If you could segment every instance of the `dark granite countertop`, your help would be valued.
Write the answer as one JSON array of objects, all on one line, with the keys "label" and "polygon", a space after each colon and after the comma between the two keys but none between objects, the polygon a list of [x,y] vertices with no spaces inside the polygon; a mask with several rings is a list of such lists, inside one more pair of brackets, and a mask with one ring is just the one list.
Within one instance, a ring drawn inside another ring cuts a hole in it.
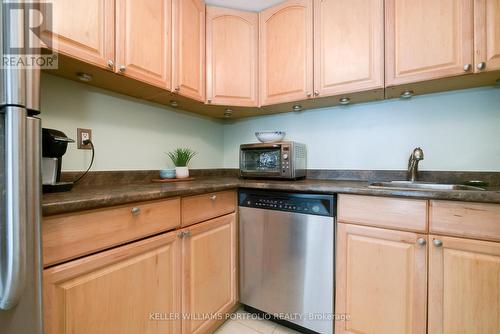
[{"label": "dark granite countertop", "polygon": [[160,199],[170,197],[192,195],[241,187],[263,189],[323,193],[341,193],[380,196],[391,196],[424,199],[435,199],[491,203],[500,203],[500,189],[494,188],[484,191],[477,191],[409,190],[381,189],[369,188],[367,181],[347,181],[310,179],[295,181],[254,180],[243,180],[236,177],[204,177],[191,181],[168,183],[136,183],[124,185],[78,186],[69,192],[43,195],[42,207],[44,216],[105,207],[135,202]]}]

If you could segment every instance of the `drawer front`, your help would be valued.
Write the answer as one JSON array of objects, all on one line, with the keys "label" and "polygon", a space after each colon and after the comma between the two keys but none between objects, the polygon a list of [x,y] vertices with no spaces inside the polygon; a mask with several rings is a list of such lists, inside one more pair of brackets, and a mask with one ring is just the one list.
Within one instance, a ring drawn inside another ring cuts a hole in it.
[{"label": "drawer front", "polygon": [[379,227],[400,230],[419,232],[427,232],[427,201],[410,199],[369,196],[349,195],[338,195],[338,219],[340,222]]},{"label": "drawer front", "polygon": [[42,225],[43,259],[44,267],[92,253],[124,243],[175,228],[180,226],[180,198],[159,201],[138,203],[111,208],[102,209],[44,218]]},{"label": "drawer front", "polygon": [[235,212],[236,208],[236,192],[231,190],[232,191],[226,191],[211,193],[195,196],[191,196],[182,198],[182,226],[187,226],[227,214]]},{"label": "drawer front", "polygon": [[500,204],[473,203],[446,201],[430,201],[430,233],[467,237],[487,240],[500,241]]}]

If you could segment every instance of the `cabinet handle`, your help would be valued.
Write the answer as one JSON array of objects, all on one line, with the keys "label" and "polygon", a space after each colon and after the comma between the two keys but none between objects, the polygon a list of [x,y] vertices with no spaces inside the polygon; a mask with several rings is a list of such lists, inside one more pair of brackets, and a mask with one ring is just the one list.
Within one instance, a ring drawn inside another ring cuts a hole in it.
[{"label": "cabinet handle", "polygon": [[216,195],[212,195],[208,198],[211,198],[209,199],[213,201],[216,200],[217,196]]},{"label": "cabinet handle", "polygon": [[177,233],[177,237],[181,239],[184,238],[184,231],[181,231]]},{"label": "cabinet handle", "polygon": [[122,64],[119,68],[119,70],[122,74],[123,73],[126,71],[126,67],[123,65]]},{"label": "cabinet handle", "polygon": [[107,64],[108,68],[112,69],[114,68],[114,64],[113,60],[108,60]]},{"label": "cabinet handle", "polygon": [[132,215],[137,216],[141,213],[141,211],[139,207],[133,207],[131,210]]},{"label": "cabinet handle", "polygon": [[477,64],[477,69],[480,70],[484,70],[486,68],[486,64],[485,62],[481,62]]},{"label": "cabinet handle", "polygon": [[320,92],[317,90],[315,90],[314,93],[315,96],[319,96]]},{"label": "cabinet handle", "polygon": [[438,239],[434,239],[433,242],[434,246],[436,247],[440,247],[444,244],[443,243],[442,241]]},{"label": "cabinet handle", "polygon": [[471,70],[472,66],[471,64],[465,64],[463,68],[464,71],[467,72]]},{"label": "cabinet handle", "polygon": [[191,235],[191,231],[187,230],[189,231],[184,231],[183,234],[184,232],[184,237],[190,237]]},{"label": "cabinet handle", "polygon": [[306,96],[309,97],[313,96],[312,95],[312,93],[311,92],[307,92]]},{"label": "cabinet handle", "polygon": [[174,90],[177,92],[181,91],[180,90],[180,86],[176,86]]},{"label": "cabinet handle", "polygon": [[208,104],[211,104],[212,102],[211,98],[210,100],[209,98],[207,101]]},{"label": "cabinet handle", "polygon": [[421,246],[427,245],[426,244],[426,239],[421,237],[422,238],[418,238],[417,240],[417,244]]}]

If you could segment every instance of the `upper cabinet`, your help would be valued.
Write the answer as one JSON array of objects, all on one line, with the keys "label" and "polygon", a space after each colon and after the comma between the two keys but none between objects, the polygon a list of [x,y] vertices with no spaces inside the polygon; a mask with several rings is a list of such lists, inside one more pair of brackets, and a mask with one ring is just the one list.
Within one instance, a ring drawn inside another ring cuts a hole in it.
[{"label": "upper cabinet", "polygon": [[167,89],[171,89],[171,0],[145,0],[141,1],[131,0],[116,0],[116,71],[127,76]]},{"label": "upper cabinet", "polygon": [[[219,118],[231,117],[238,118],[270,113],[330,106],[399,96],[406,90],[418,94],[496,84],[500,68],[500,0],[286,0],[259,13],[210,6],[206,8],[204,0],[53,0],[53,26],[43,28],[42,37],[48,46],[53,39],[53,49],[69,57],[62,57],[61,68],[50,71],[76,81],[75,73],[87,73],[95,78],[90,84],[138,97]],[[112,80],[110,74],[86,65],[91,64],[146,83],[123,79]],[[236,113],[226,113],[224,106],[235,107]],[[486,75],[473,75],[481,72],[491,72]]]},{"label": "upper cabinet", "polygon": [[203,102],[205,102],[205,6],[203,0],[173,0],[173,60],[173,65],[172,69],[173,73],[172,82],[174,91],[184,96]]},{"label": "upper cabinet", "polygon": [[385,79],[386,87],[405,83],[429,80],[473,72],[473,0],[385,0],[386,64],[386,74]]},{"label": "upper cabinet", "polygon": [[217,7],[207,7],[206,16],[206,29],[207,91],[207,103],[212,104],[256,107],[258,103],[258,14]]},{"label": "upper cabinet", "polygon": [[312,97],[313,89],[313,36],[312,32],[313,26],[313,7],[312,0],[288,0],[277,6],[267,9],[260,13],[260,85],[261,105],[267,105],[302,100]]},{"label": "upper cabinet", "polygon": [[496,0],[476,0],[474,1],[475,45],[475,72],[498,70],[500,69],[500,2]]},{"label": "upper cabinet", "polygon": [[45,27],[42,31],[42,38],[45,42],[50,41],[54,48],[59,52],[80,60],[100,67],[114,69],[115,36],[114,34],[115,0],[52,0],[52,28]]},{"label": "upper cabinet", "polygon": [[319,97],[384,87],[384,0],[314,0],[314,95]]}]

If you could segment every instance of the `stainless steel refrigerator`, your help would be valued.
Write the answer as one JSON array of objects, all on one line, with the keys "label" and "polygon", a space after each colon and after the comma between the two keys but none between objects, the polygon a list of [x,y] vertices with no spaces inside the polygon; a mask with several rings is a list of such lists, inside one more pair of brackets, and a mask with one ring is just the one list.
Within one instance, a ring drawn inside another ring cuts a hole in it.
[{"label": "stainless steel refrigerator", "polygon": [[[39,82],[40,70],[34,69],[2,68],[0,78],[0,285],[0,334],[43,334],[43,327],[41,281],[41,248],[40,243],[41,199],[40,164],[41,154],[41,120],[35,116],[39,113]],[[24,44],[26,18],[20,15],[11,18],[5,10],[0,9],[0,27],[1,31],[0,51],[2,59],[6,53],[6,43],[17,40]]]}]

